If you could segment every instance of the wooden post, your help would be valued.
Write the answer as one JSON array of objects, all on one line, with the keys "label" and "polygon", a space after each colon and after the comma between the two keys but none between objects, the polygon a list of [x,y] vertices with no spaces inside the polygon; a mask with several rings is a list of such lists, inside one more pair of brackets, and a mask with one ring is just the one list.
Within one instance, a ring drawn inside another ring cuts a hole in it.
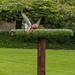
[{"label": "wooden post", "polygon": [[45,39],[43,38],[38,38],[38,68],[37,75],[45,75]]}]

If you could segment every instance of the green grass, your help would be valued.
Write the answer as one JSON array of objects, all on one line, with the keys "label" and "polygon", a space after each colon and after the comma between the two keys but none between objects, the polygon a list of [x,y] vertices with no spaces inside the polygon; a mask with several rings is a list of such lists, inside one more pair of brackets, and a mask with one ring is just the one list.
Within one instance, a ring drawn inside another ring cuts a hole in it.
[{"label": "green grass", "polygon": [[75,51],[71,50],[51,50],[49,51],[48,49],[46,56],[47,54],[46,59],[46,75],[75,75]]},{"label": "green grass", "polygon": [[36,54],[36,50],[32,51],[34,50],[29,50],[25,49],[27,50],[23,49],[14,49],[10,48],[12,49],[8,48],[10,49],[6,48],[0,48],[0,75],[36,75],[36,71],[37,67],[36,65],[37,65],[36,61],[37,62]]},{"label": "green grass", "polygon": [[[24,49],[8,48],[0,48],[0,75],[37,75],[37,50],[35,49]],[[73,50],[46,50],[46,75],[75,75],[75,51]]]}]

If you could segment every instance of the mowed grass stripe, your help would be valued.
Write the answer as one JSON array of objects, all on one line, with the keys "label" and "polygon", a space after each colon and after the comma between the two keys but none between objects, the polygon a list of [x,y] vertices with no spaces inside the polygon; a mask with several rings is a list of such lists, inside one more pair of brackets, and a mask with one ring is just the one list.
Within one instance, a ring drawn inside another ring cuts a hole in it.
[{"label": "mowed grass stripe", "polygon": [[[0,75],[37,75],[37,49],[23,49],[7,48],[0,48]],[[75,75],[75,51],[73,50],[46,50],[46,75]]]},{"label": "mowed grass stripe", "polygon": [[16,49],[8,48],[10,49],[6,48],[0,48],[0,75],[36,75],[37,66],[34,65],[37,65],[37,59],[36,56],[37,58],[36,52],[37,54],[36,50],[21,49]]},{"label": "mowed grass stripe", "polygon": [[49,50],[51,51],[47,50],[46,59],[46,75],[50,74],[51,75],[75,75],[75,51],[71,50]]}]

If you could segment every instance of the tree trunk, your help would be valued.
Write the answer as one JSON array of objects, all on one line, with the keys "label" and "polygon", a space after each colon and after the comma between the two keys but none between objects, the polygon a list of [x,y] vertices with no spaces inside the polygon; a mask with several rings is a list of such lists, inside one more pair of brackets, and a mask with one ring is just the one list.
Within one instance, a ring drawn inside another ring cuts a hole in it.
[{"label": "tree trunk", "polygon": [[21,29],[22,24],[22,20],[16,20],[16,28],[14,29]]}]

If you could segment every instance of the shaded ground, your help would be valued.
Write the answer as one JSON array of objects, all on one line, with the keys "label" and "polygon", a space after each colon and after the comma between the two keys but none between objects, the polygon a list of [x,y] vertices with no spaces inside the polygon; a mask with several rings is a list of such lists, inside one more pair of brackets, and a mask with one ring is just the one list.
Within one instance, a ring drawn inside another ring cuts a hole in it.
[{"label": "shaded ground", "polygon": [[0,32],[1,30],[8,31],[15,28],[15,22],[13,23],[2,21],[0,19]]}]

